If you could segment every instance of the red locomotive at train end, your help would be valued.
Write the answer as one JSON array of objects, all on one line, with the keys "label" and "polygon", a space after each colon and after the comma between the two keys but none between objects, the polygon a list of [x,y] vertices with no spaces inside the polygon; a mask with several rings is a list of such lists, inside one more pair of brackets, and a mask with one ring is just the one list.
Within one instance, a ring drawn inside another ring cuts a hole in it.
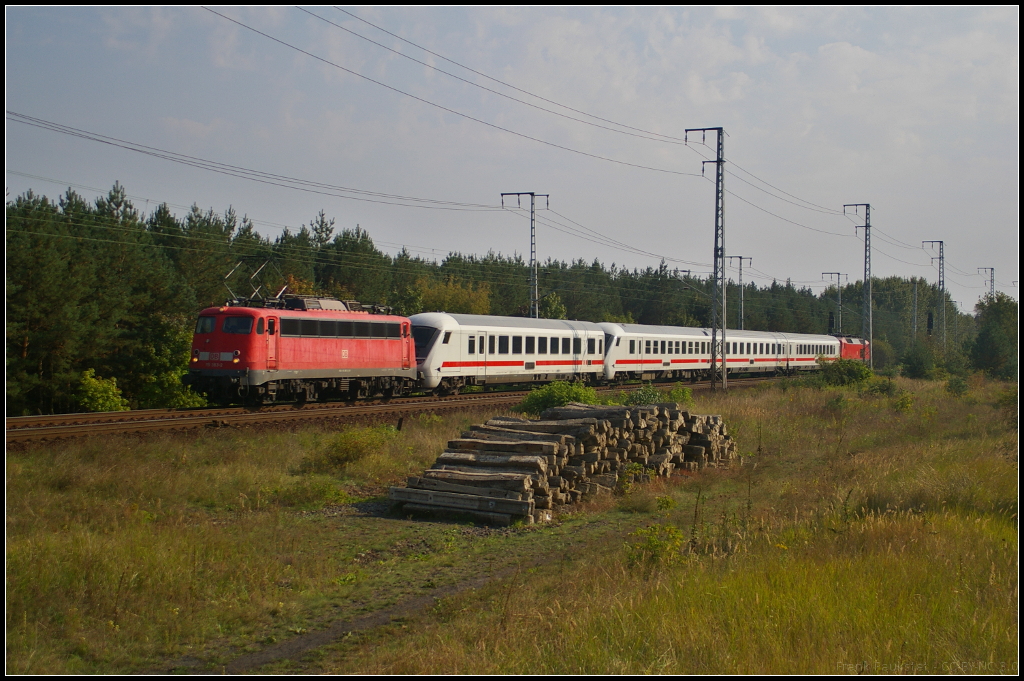
[{"label": "red locomotive at train end", "polygon": [[196,325],[189,370],[183,382],[221,404],[239,400],[256,404],[281,400],[302,402],[324,399],[349,399],[382,395],[386,397],[408,394],[414,386],[416,376],[415,353],[409,318],[384,313],[377,307],[367,308],[354,301],[298,296],[290,296],[262,301],[241,300],[202,310]]}]

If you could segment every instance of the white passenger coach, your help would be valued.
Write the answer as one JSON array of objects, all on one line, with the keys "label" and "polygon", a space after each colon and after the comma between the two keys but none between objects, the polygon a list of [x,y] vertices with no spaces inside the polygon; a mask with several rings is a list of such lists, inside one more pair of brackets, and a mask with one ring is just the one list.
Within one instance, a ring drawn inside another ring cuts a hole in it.
[{"label": "white passenger coach", "polygon": [[597,323],[579,321],[487,316],[435,312],[411,315],[419,376],[424,388],[454,395],[465,386],[581,379],[594,383],[604,380],[604,350],[605,334]]},{"label": "white passenger coach", "polygon": [[[606,339],[605,380],[610,381],[629,379],[654,380],[703,376],[710,368],[710,329],[699,328],[610,323],[599,323]],[[792,334],[726,329],[725,359],[729,374],[808,370],[818,369],[818,357],[826,361],[839,358],[840,344],[838,339],[829,335]]]}]

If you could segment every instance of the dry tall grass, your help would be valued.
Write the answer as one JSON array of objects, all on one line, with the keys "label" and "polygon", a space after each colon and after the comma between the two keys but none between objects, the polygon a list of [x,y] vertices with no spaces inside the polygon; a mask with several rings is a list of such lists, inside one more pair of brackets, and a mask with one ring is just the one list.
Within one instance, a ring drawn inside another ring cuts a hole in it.
[{"label": "dry tall grass", "polygon": [[[197,656],[207,667],[338,616],[380,607],[443,583],[454,583],[496,562],[514,562],[564,546],[563,558],[477,591],[446,599],[422,619],[348,638],[306,664],[279,667],[304,671],[406,673],[769,673],[1017,671],[1017,425],[999,405],[1000,385],[974,379],[967,397],[952,396],[939,383],[899,381],[899,392],[773,387],[701,398],[694,411],[723,414],[747,464],[635,489],[629,498],[605,499],[558,527],[480,538],[452,526],[333,514],[431,463],[449,437],[484,415],[414,420],[399,434],[385,428],[258,434],[217,430],[194,436],[76,442],[7,454],[7,670],[16,673],[85,673],[146,670],[169,658]],[[579,532],[582,517],[592,527],[626,526],[637,531],[626,543]]]},{"label": "dry tall grass", "polygon": [[326,672],[400,673],[944,673],[1017,671],[1017,439],[995,406],[999,385],[976,383],[972,398],[958,399],[933,382],[900,382],[915,398],[909,411],[885,394],[774,388],[704,398],[695,408],[700,413],[722,413],[748,459],[744,469],[708,472],[666,490],[676,504],[645,501],[622,505],[629,512],[648,512],[650,530],[637,533],[625,551],[620,543],[594,547],[586,561],[547,566],[511,584],[448,600],[416,628],[378,632],[350,640],[307,669]]},{"label": "dry tall grass", "polygon": [[[401,528],[374,538],[372,528],[351,521],[349,536],[325,540],[317,509],[360,500],[432,462],[448,439],[481,415],[469,413],[451,421],[432,416],[408,420],[401,434],[388,427],[268,433],[209,431],[192,437],[168,436],[154,439],[110,438],[57,444],[7,454],[7,670],[17,673],[74,673],[133,669],[165,656],[197,649],[209,641],[223,636],[247,642],[271,629],[308,627],[309,605],[326,600],[342,602],[360,588],[354,551],[402,534]],[[313,462],[331,460],[333,465],[306,473]]]}]

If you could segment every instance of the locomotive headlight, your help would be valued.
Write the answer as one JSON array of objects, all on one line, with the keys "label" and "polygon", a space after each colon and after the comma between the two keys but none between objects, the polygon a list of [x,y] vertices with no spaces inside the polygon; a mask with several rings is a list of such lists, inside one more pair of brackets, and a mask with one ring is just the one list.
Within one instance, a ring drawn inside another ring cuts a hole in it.
[{"label": "locomotive headlight", "polygon": [[239,358],[240,354],[240,350],[235,350],[233,353],[234,357],[232,361],[234,363],[239,363],[240,359]]},{"label": "locomotive headlight", "polygon": [[191,359],[191,360],[193,363],[197,363],[199,361],[197,356],[193,356]]},{"label": "locomotive headlight", "polygon": [[236,357],[231,361],[234,363],[239,363],[239,361],[240,361],[238,357]]}]

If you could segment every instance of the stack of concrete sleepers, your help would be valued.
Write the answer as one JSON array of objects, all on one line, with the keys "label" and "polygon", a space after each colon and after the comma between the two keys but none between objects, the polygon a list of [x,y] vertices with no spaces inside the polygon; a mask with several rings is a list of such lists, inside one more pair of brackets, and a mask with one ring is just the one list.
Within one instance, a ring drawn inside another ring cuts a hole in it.
[{"label": "stack of concrete sleepers", "polygon": [[408,478],[407,487],[391,487],[390,498],[408,513],[460,513],[492,525],[506,525],[517,520],[528,523],[548,521],[554,508],[578,502],[586,495],[610,492],[624,474],[636,479],[671,475],[674,470],[726,465],[735,459],[736,448],[719,416],[693,415],[675,403],[634,406],[596,406],[574,403],[542,412],[540,420],[511,417],[496,417],[463,433],[461,438],[451,441],[432,467],[419,476]]}]

